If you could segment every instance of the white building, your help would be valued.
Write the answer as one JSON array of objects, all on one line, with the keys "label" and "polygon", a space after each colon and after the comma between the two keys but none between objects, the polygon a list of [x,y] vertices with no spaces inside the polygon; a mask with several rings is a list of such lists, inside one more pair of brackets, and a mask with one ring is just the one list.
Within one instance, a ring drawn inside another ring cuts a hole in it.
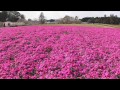
[{"label": "white building", "polygon": [[3,23],[4,25],[4,27],[9,27],[22,26],[26,24],[23,22],[12,22],[8,21]]},{"label": "white building", "polygon": [[5,22],[4,23],[4,27],[11,27],[9,26],[13,25],[13,23],[9,21]]}]

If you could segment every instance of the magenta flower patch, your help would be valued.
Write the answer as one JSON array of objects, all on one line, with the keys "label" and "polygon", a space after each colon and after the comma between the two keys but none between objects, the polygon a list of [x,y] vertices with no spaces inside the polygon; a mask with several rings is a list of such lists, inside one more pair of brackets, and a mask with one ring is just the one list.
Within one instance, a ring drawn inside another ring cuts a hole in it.
[{"label": "magenta flower patch", "polygon": [[120,79],[120,29],[112,28],[103,28],[72,26],[22,26],[24,27],[20,27],[14,28],[16,27],[6,28],[1,28],[0,32],[0,79]]}]

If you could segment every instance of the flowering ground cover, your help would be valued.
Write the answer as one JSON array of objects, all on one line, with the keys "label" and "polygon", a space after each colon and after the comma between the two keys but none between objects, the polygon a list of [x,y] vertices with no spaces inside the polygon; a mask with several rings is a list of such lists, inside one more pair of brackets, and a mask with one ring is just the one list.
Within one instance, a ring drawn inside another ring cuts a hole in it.
[{"label": "flowering ground cover", "polygon": [[0,79],[119,79],[120,77],[120,29],[116,28],[102,28],[94,27],[72,26],[24,26],[22,27],[18,27],[0,28]]}]

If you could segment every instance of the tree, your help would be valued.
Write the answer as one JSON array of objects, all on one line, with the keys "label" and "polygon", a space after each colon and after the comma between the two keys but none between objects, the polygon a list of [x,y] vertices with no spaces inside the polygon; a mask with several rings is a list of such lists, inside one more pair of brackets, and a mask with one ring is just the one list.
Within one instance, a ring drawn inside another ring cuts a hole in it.
[{"label": "tree", "polygon": [[82,22],[86,22],[90,19],[92,18],[90,17],[86,17],[81,19]]},{"label": "tree", "polygon": [[75,19],[74,21],[74,18],[67,15],[62,19],[62,23],[65,24],[70,24],[74,23]]},{"label": "tree", "polygon": [[63,19],[63,23],[68,24],[70,23],[70,16],[66,15]]},{"label": "tree", "polygon": [[75,18],[75,23],[77,24],[81,23],[81,19],[80,21],[77,15]]},{"label": "tree", "polygon": [[3,22],[9,21],[14,22],[15,22],[22,18],[23,19],[25,19],[24,15],[23,15],[16,11],[3,11],[1,12],[0,13],[0,21]]},{"label": "tree", "polygon": [[21,17],[22,20],[23,18],[25,21],[25,17],[22,13],[20,17]]},{"label": "tree", "polygon": [[116,15],[112,14],[109,16],[104,15],[104,17],[98,17],[92,18],[94,17],[88,17],[82,18],[83,23],[84,22],[88,21],[90,23],[96,23],[109,24],[120,24],[120,18]]},{"label": "tree", "polygon": [[8,15],[7,11],[2,11],[0,14],[0,20],[1,22],[5,22],[7,19]]},{"label": "tree", "polygon": [[33,21],[30,19],[28,19],[28,21]]},{"label": "tree", "polygon": [[96,16],[95,23],[99,23],[99,18],[97,17]]},{"label": "tree", "polygon": [[78,16],[76,16],[75,19],[75,21],[78,21]]},{"label": "tree", "polygon": [[86,22],[91,23],[91,19],[87,19],[89,20]]},{"label": "tree", "polygon": [[18,21],[18,22],[22,22],[26,21],[25,17],[22,13],[18,18],[19,18]]},{"label": "tree", "polygon": [[96,18],[92,17],[90,19],[89,18],[87,22],[89,23],[93,23],[94,25],[95,21],[95,19]]},{"label": "tree", "polygon": [[107,17],[106,13],[104,16],[105,17]]},{"label": "tree", "polygon": [[21,20],[21,14],[19,12],[15,11],[7,11],[8,14],[7,21],[10,21],[15,22],[19,20],[20,18]]},{"label": "tree", "polygon": [[43,13],[42,11],[39,17],[40,24],[44,24],[45,22],[45,17]]}]

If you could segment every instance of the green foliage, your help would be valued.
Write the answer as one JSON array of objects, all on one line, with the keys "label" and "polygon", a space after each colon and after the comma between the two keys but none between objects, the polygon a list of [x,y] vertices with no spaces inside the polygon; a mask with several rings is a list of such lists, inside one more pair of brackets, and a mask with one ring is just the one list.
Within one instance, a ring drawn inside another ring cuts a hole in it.
[{"label": "green foliage", "polygon": [[20,19],[25,19],[24,15],[23,15],[16,11],[4,11],[0,12],[0,21],[3,22],[9,21],[14,22],[18,21]]},{"label": "green foliage", "polygon": [[116,16],[118,15],[110,15],[108,18],[105,14],[104,17],[86,17],[81,19],[82,22],[95,23],[109,24],[115,24],[116,25],[120,23],[120,18],[118,17]]}]

